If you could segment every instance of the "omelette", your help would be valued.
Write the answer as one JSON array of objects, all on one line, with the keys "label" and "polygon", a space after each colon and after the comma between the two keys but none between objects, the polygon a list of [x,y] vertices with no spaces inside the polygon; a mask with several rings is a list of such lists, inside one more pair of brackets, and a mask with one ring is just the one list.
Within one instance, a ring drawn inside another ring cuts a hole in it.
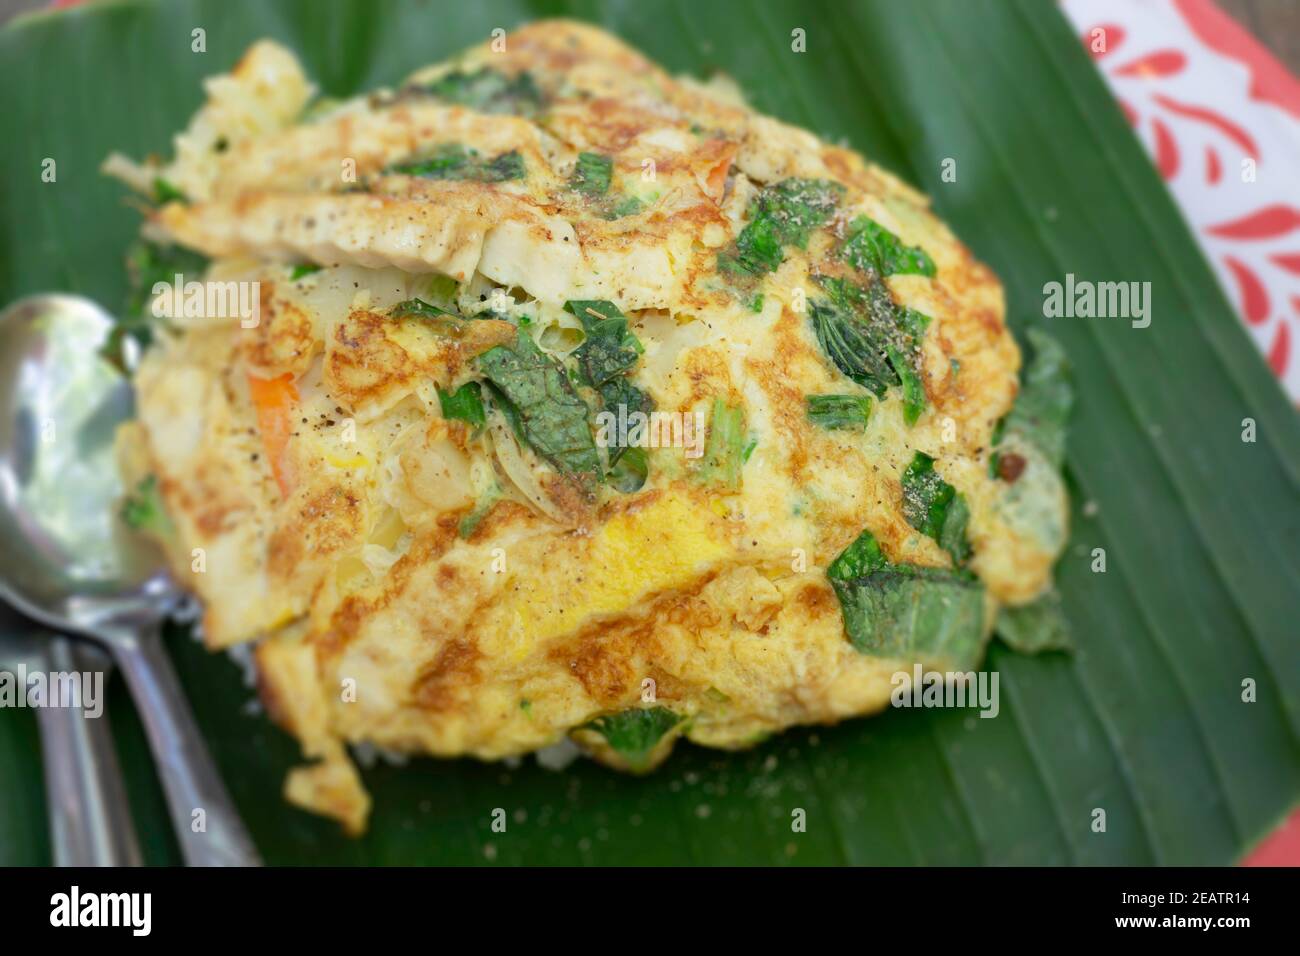
[{"label": "omelette", "polygon": [[351,754],[361,744],[404,753],[500,760],[571,741],[596,760],[625,771],[650,772],[681,738],[714,748],[746,748],[785,728],[879,712],[914,664],[953,674],[977,669],[993,632],[1025,651],[1065,645],[1051,569],[1067,541],[1068,505],[1060,470],[1070,395],[1064,356],[1053,340],[1031,331],[1027,361],[1005,325],[1002,286],[928,209],[925,197],[852,151],[752,110],[726,79],[675,78],[608,33],[575,22],[545,20],[416,73],[399,86],[340,101],[319,98],[293,53],[270,41],[254,43],[230,73],[206,81],[206,99],[165,160],[110,157],[105,169],[141,193],[145,222],[129,263],[139,290],[115,344],[135,379],[138,416],[118,434],[126,522],[162,543],[178,580],[203,603],[203,640],[214,650],[252,642],[261,696],[271,716],[300,742],[304,759],[284,783],[287,800],[362,833],[372,805]]}]

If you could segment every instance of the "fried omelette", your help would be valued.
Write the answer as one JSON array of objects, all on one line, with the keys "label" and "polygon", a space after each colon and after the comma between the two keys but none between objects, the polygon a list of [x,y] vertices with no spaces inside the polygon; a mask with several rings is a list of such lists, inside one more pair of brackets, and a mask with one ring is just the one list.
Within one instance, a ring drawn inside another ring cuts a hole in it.
[{"label": "fried omelette", "polygon": [[[596,759],[623,770],[651,770],[682,736],[707,747],[744,748],[783,728],[878,712],[912,663],[962,672],[978,666],[998,615],[1042,610],[1068,529],[1060,430],[1069,401],[1057,348],[1042,338],[1021,390],[1021,352],[1005,325],[1001,284],[928,210],[926,198],[857,154],[754,111],[724,82],[674,78],[611,35],[580,23],[548,20],[414,74],[402,86],[343,101],[319,100],[292,53],[267,40],[252,45],[230,74],[216,77],[169,162],[110,158],[105,168],[150,197],[142,243],[132,256],[152,339],[135,372],[139,416],[119,434],[128,522],[161,540],[179,581],[202,599],[204,640],[213,650],[253,641],[262,697],[273,718],[299,739],[307,762],[286,780],[288,800],[362,832],[371,803],[347,747],[363,742],[405,753],[504,759],[571,739]],[[223,304],[169,293],[173,275],[231,291]]]}]

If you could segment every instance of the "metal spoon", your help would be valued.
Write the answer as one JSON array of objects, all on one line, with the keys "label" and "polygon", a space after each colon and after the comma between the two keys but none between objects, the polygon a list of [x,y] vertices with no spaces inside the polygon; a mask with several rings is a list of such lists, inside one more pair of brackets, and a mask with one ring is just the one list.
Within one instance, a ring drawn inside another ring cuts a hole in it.
[{"label": "metal spoon", "polygon": [[79,297],[51,293],[22,300],[0,313],[0,542],[0,596],[27,615],[55,629],[83,634],[107,644],[127,680],[146,730],[185,861],[191,865],[260,865],[260,860],[207,751],[161,641],[160,630],[165,610],[177,595],[156,549],[123,527],[118,517],[122,488],[113,459],[112,440],[117,425],[132,416],[132,387],[99,355],[114,322],[97,304]]},{"label": "metal spoon", "polygon": [[[53,858],[57,866],[141,866],[142,858],[105,712],[90,715],[83,706],[43,706],[37,710]],[[24,620],[6,606],[0,605],[0,671],[25,665],[29,674],[34,671],[50,675],[100,673],[106,682],[111,663],[107,655],[89,642],[56,635]]]}]

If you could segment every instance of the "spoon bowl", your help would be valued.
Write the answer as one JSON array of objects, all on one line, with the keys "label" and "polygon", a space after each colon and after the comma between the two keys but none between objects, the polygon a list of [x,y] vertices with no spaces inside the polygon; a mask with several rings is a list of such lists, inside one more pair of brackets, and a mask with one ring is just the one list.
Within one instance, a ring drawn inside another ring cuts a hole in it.
[{"label": "spoon bowl", "polygon": [[202,740],[160,638],[161,622],[178,593],[157,547],[130,531],[120,519],[123,490],[114,459],[114,433],[134,413],[130,382],[103,356],[116,322],[96,304],[74,295],[53,294],[27,298],[0,312],[0,536],[9,546],[0,551],[0,597],[50,628],[82,634],[107,644],[126,678],[144,722],[185,860],[194,865],[251,865],[259,860]]},{"label": "spoon bowl", "polygon": [[0,552],[0,592],[28,615],[50,625],[92,631],[97,621],[128,606],[137,611],[161,607],[174,591],[155,545],[123,528],[115,506],[124,493],[113,456],[113,435],[118,425],[134,415],[131,384],[98,353],[112,331],[113,319],[90,300],[58,294],[24,299],[0,314],[0,390],[0,536],[22,546]]}]

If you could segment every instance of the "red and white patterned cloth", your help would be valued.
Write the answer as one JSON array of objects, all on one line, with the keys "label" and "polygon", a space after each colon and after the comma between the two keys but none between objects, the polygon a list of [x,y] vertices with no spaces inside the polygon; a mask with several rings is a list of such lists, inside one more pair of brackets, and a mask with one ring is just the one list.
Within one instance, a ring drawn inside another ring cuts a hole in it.
[{"label": "red and white patterned cloth", "polygon": [[1171,190],[1246,327],[1292,402],[1300,406],[1300,82],[1246,31],[1209,0],[1061,0],[1063,8]]}]

